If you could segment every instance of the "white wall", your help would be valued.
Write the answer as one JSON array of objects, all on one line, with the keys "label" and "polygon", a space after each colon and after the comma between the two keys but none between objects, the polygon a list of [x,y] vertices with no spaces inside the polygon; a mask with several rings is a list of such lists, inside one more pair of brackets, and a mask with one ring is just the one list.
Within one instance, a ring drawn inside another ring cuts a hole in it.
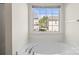
[{"label": "white wall", "polygon": [[65,36],[66,34],[66,39],[68,43],[74,44],[78,44],[79,40],[79,22],[76,21],[79,19],[79,4],[75,3],[76,4],[73,3],[71,4],[66,4],[66,10],[64,11],[66,11],[65,15],[66,21],[65,25],[66,23],[66,32]]},{"label": "white wall", "polygon": [[[21,49],[25,44],[26,46],[27,41],[27,37],[28,27],[28,9],[26,4],[12,4],[12,16],[13,14],[12,19],[12,45],[13,51],[12,49],[13,54],[17,53],[15,52]],[[78,19],[79,19],[79,4],[66,4],[66,5],[65,8],[66,6],[65,11],[65,21],[66,19],[65,23],[66,21],[65,26],[66,24],[65,33],[67,42],[74,44],[73,43],[75,44],[79,42],[79,23],[75,21]],[[51,37],[54,35],[49,34],[50,35],[49,38],[47,34],[45,38],[47,39],[41,39],[41,37],[42,36],[43,37],[45,35],[41,35],[41,36],[38,34],[35,38],[33,38],[33,34],[30,38],[31,39],[36,39],[36,41],[42,40],[46,41],[44,40],[48,39],[47,42],[50,38]],[[62,36],[63,35],[58,34],[58,37],[57,34],[54,34],[57,36],[53,36],[56,37],[56,40],[60,39],[58,38]],[[51,39],[53,40],[55,38]],[[38,38],[39,35],[39,39]]]},{"label": "white wall", "polygon": [[48,33],[44,34],[46,33],[42,34],[38,33],[40,34],[30,34],[29,41],[33,43],[34,41],[34,43],[41,42],[47,43],[48,42],[52,43],[55,42],[63,42],[64,40],[64,33],[55,33],[57,34],[53,33],[55,34],[49,33]]},{"label": "white wall", "polygon": [[12,49],[13,47],[12,52],[14,55],[16,52],[17,51],[24,47],[26,45],[27,41],[28,37],[27,39],[28,33],[27,35],[28,31],[28,10],[27,6],[28,8],[27,4],[23,3],[24,4],[19,3],[21,4],[12,4]]},{"label": "white wall", "polygon": [[[31,42],[35,42],[33,43],[37,42],[41,42],[40,41],[45,43],[50,42],[59,42],[64,41],[64,16],[63,18],[64,14],[64,4],[53,4],[55,3],[47,4],[49,3],[45,4],[44,3],[40,4],[29,4],[29,41]],[[33,19],[32,15],[33,17],[32,12],[32,5],[37,6],[45,6],[49,7],[50,6],[61,6],[60,13],[61,11],[60,16],[60,32],[57,33],[51,32],[52,33],[48,32],[34,32],[33,29],[33,25],[32,27],[33,23]]]}]

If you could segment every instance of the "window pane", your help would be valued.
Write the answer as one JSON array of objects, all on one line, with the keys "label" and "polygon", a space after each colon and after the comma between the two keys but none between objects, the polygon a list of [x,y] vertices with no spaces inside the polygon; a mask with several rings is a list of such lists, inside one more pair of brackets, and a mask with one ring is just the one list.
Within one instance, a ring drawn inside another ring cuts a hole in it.
[{"label": "window pane", "polygon": [[53,26],[53,32],[58,32],[59,30],[58,26]]},{"label": "window pane", "polygon": [[58,25],[58,21],[53,21],[53,25]]},{"label": "window pane", "polygon": [[53,25],[53,21],[49,21],[49,26],[52,25]]},{"label": "window pane", "polygon": [[59,14],[60,8],[52,8],[53,13],[55,14]]},{"label": "window pane", "polygon": [[34,31],[39,31],[39,26],[34,26]]},{"label": "window pane", "polygon": [[53,26],[49,26],[49,31],[53,31]]},{"label": "window pane", "polygon": [[39,24],[39,20],[38,19],[34,19],[34,24]]},{"label": "window pane", "polygon": [[46,8],[40,7],[42,8],[37,7],[39,8],[32,8],[33,17],[34,25],[33,24],[34,28],[34,31],[57,31],[57,29],[55,28],[58,28],[53,26],[56,25],[60,25],[58,24],[59,16],[60,11],[59,13],[60,9],[61,8],[53,8],[49,7],[49,8],[44,7]]},{"label": "window pane", "polygon": [[58,20],[59,20],[59,16],[53,16],[53,19]]}]

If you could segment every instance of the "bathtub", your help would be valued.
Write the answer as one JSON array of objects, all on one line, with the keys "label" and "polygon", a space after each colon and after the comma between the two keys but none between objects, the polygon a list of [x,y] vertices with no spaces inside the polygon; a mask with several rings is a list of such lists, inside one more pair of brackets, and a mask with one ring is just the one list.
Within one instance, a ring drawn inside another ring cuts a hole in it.
[{"label": "bathtub", "polygon": [[79,55],[79,48],[71,44],[67,43],[57,42],[58,43],[54,42],[52,43],[43,43],[39,44],[33,48],[35,52],[35,55]]},{"label": "bathtub", "polygon": [[[35,44],[36,43],[32,44],[34,43],[27,45],[29,46],[25,49],[24,53],[20,53],[20,54],[25,55],[79,55],[79,47],[77,45],[77,47],[71,44],[63,42],[50,42],[52,43],[45,42],[47,43],[43,42],[42,42]],[[28,54],[28,52],[29,52],[29,53]]]}]

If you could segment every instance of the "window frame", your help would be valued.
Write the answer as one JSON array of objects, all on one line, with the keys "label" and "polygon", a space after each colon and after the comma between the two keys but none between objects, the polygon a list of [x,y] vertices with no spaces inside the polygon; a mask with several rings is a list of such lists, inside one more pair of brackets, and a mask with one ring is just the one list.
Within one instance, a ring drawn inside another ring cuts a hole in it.
[{"label": "window frame", "polygon": [[[29,33],[63,33],[64,31],[64,23],[65,25],[64,20],[64,4],[62,3],[40,3],[42,4],[38,3],[31,3],[33,4],[28,4],[28,7],[29,11],[28,9],[29,21],[29,25],[28,23],[29,27],[28,26]],[[33,17],[32,12],[32,6],[35,7],[53,7],[51,8],[56,7],[60,7],[61,11],[60,9],[60,13],[59,24],[59,31],[57,32],[50,31],[52,32],[48,31],[43,31],[45,32],[39,31],[33,31],[33,29],[34,25],[33,27],[34,22],[33,18],[32,15]],[[62,22],[62,20],[63,20],[63,21]],[[62,24],[61,25],[61,23],[62,23]],[[62,29],[61,30],[61,28],[62,28]]]}]

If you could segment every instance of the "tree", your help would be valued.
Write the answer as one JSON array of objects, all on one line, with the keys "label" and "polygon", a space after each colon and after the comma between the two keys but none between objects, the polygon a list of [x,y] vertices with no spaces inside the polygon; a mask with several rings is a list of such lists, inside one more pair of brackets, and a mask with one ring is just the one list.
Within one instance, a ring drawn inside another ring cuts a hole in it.
[{"label": "tree", "polygon": [[43,16],[39,21],[39,25],[41,28],[45,28],[46,26],[48,17],[47,16]]},{"label": "tree", "polygon": [[42,30],[42,28],[46,28],[47,26],[47,21],[48,17],[47,16],[43,16],[39,21],[39,26]]}]

